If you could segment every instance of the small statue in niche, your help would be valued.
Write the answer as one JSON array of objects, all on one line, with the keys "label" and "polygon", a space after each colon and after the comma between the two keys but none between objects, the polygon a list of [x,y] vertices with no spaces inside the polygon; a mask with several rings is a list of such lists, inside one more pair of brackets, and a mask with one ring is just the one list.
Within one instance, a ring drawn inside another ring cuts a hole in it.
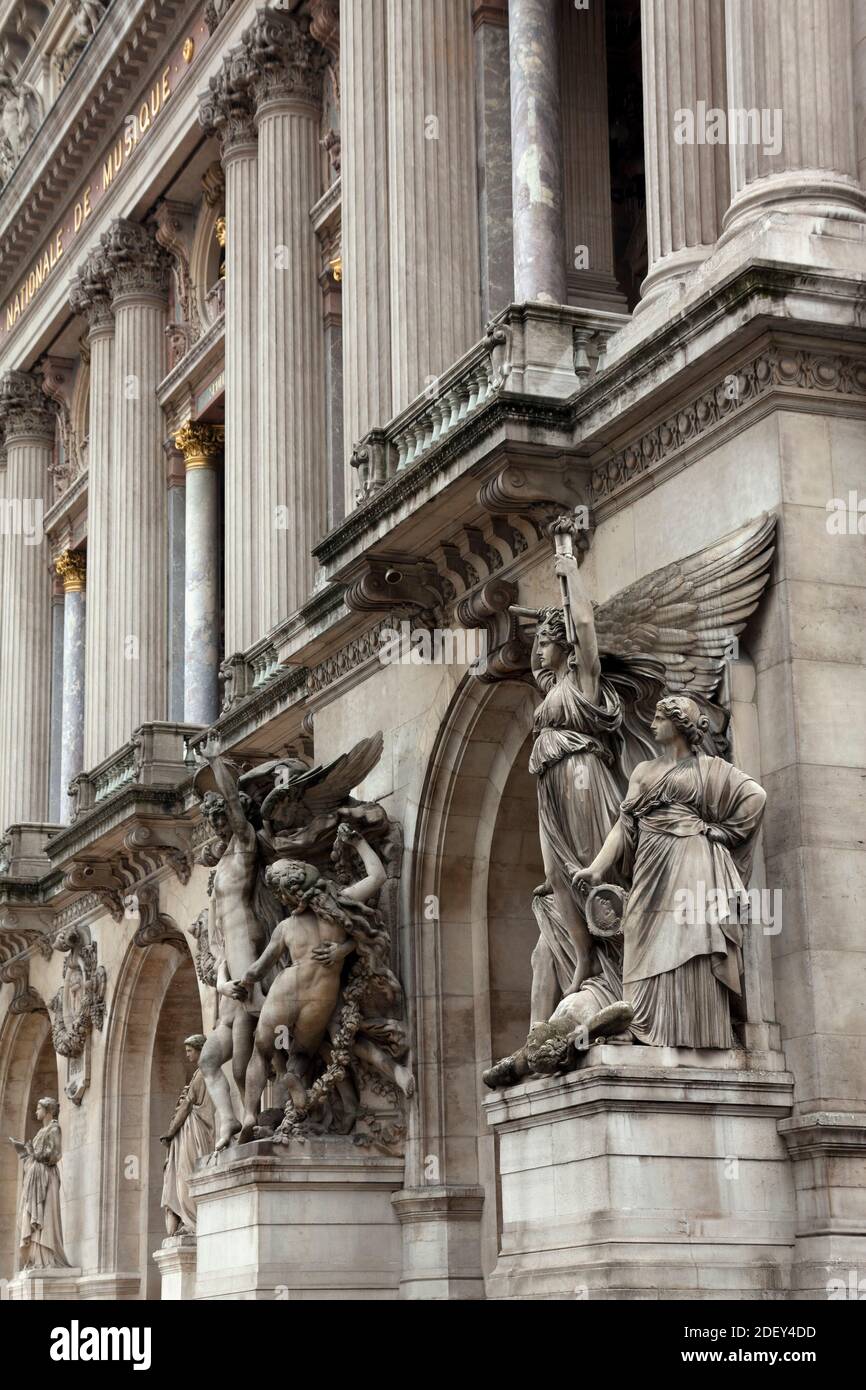
[{"label": "small statue in niche", "polygon": [[17,1217],[22,1270],[60,1268],[70,1267],[63,1248],[60,1202],[60,1180],[58,1166],[62,1153],[62,1138],[57,1116],[59,1108],[57,1099],[46,1097],[38,1101],[35,1113],[41,1127],[30,1141],[10,1140],[24,1167],[23,1179]]},{"label": "small statue in niche", "polygon": [[212,1152],[214,1140],[213,1109],[198,1062],[206,1038],[200,1034],[194,1034],[184,1040],[186,1058],[194,1067],[193,1075],[181,1092],[173,1115],[165,1134],[159,1140],[167,1146],[161,1203],[165,1216],[168,1237],[196,1233],[195,1208],[189,1192],[188,1179],[200,1157]]}]

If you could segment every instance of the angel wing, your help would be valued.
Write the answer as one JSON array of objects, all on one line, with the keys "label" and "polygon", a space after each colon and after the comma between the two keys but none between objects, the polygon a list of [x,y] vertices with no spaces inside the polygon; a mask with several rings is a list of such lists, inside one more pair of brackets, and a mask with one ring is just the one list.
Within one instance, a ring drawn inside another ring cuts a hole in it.
[{"label": "angel wing", "polygon": [[[361,782],[378,762],[383,751],[383,737],[381,730],[369,738],[361,740],[347,753],[327,764],[294,773],[287,782],[274,788],[263,801],[261,809],[263,818],[268,818],[279,803],[301,801],[306,809],[314,815],[334,810],[344,802],[349,792]],[[275,762],[271,767],[276,768],[281,763]],[[262,768],[253,771],[261,775]]]},{"label": "angel wing", "polygon": [[732,640],[742,631],[758,603],[768,580],[774,549],[775,518],[765,513],[712,545],[635,582],[601,606],[594,614],[599,655],[618,658],[629,667],[649,659],[663,666],[666,688],[671,692],[685,691],[709,699],[721,680],[726,657],[730,658]]}]

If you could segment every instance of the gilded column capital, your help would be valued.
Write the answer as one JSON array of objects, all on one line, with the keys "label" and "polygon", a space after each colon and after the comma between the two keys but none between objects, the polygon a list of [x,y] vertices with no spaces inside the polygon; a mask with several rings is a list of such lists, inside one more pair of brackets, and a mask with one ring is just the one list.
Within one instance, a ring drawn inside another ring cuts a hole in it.
[{"label": "gilded column capital", "polygon": [[297,101],[319,108],[322,101],[322,79],[328,60],[327,50],[310,34],[310,20],[266,7],[257,11],[252,24],[243,32],[242,43],[253,69],[252,88],[257,111],[267,103],[285,100]]},{"label": "gilded column capital", "polygon": [[241,45],[231,49],[225,54],[220,72],[210,79],[208,91],[199,98],[199,122],[207,134],[216,136],[219,141],[223,162],[236,151],[256,143],[257,133],[254,117],[255,103],[251,88],[255,70],[247,50]]},{"label": "gilded column capital", "polygon": [[176,433],[174,439],[175,446],[183,455],[187,471],[197,468],[213,467],[224,443],[224,427],[191,421],[187,421]]},{"label": "gilded column capital", "polygon": [[111,307],[112,293],[110,283],[111,266],[99,248],[94,248],[86,258],[82,266],[71,278],[69,288],[69,304],[75,313],[85,318],[91,333],[113,329],[113,315]]},{"label": "gilded column capital", "polygon": [[17,437],[36,437],[50,444],[54,440],[56,424],[56,407],[44,392],[42,381],[30,373],[12,370],[5,372],[0,380],[0,407],[5,423],[5,442],[7,446],[15,441]]},{"label": "gilded column capital", "polygon": [[55,560],[55,571],[62,581],[65,593],[84,592],[86,583],[86,555],[82,551],[66,549]]},{"label": "gilded column capital", "polygon": [[113,301],[124,295],[167,298],[171,259],[147,228],[134,221],[118,218],[111,223],[109,229],[101,238],[101,251],[109,267],[108,278]]}]

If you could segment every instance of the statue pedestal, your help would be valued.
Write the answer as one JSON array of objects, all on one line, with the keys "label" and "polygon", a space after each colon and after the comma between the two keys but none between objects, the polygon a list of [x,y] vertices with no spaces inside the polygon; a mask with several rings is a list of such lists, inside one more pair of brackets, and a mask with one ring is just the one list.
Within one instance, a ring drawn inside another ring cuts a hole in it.
[{"label": "statue pedestal", "polygon": [[153,1253],[153,1258],[159,1270],[161,1278],[161,1300],[166,1301],[192,1300],[195,1296],[196,1266],[197,1253],[195,1236],[187,1234],[167,1238],[159,1249]]},{"label": "statue pedestal", "polygon": [[9,1301],[70,1301],[77,1300],[79,1295],[78,1281],[82,1270],[77,1267],[26,1270],[19,1273],[8,1283],[6,1296]]},{"label": "statue pedestal", "polygon": [[484,1104],[496,1151],[498,1260],[487,1282],[488,1298],[631,1299],[768,1299],[787,1297],[794,1244],[795,1204],[790,1163],[777,1123],[791,1114],[793,1081],[778,1053],[755,1054],[603,1044],[589,1048],[584,1066],[565,1076],[535,1079],[493,1095]]},{"label": "statue pedestal", "polygon": [[403,1186],[404,1158],[384,1155],[339,1137],[282,1145],[263,1139],[203,1160],[189,1182],[196,1201],[197,1249],[196,1299],[397,1299],[401,1270],[401,1231],[390,1197]]}]

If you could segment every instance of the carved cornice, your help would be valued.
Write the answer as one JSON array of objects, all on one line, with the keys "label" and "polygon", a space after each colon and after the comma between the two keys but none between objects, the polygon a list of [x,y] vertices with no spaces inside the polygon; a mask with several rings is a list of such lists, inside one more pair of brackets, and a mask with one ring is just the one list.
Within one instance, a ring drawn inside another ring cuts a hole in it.
[{"label": "carved cornice", "polygon": [[322,78],[327,62],[327,51],[311,36],[309,20],[267,7],[258,10],[252,24],[243,33],[241,42],[253,69],[252,87],[257,109],[270,102],[284,100],[299,101],[320,107],[322,94]]},{"label": "carved cornice", "polygon": [[109,279],[113,303],[123,296],[167,298],[170,260],[165,250],[159,245],[150,231],[140,224],[127,219],[118,218],[113,220],[107,232],[103,234],[100,245],[109,267]]},{"label": "carved cornice", "polygon": [[4,416],[7,446],[17,438],[36,438],[47,443],[53,442],[56,428],[56,406],[45,396],[41,380],[29,373],[18,371],[7,371],[0,379],[0,410]]},{"label": "carved cornice", "polygon": [[55,571],[62,580],[65,593],[84,592],[86,585],[86,556],[84,552],[66,549],[55,561]]},{"label": "carved cornice", "polygon": [[617,495],[644,476],[655,471],[669,459],[714,431],[774,390],[810,391],[866,399],[866,359],[836,353],[791,349],[774,345],[704,391],[606,461],[596,466],[591,477],[591,497],[597,503]]}]

